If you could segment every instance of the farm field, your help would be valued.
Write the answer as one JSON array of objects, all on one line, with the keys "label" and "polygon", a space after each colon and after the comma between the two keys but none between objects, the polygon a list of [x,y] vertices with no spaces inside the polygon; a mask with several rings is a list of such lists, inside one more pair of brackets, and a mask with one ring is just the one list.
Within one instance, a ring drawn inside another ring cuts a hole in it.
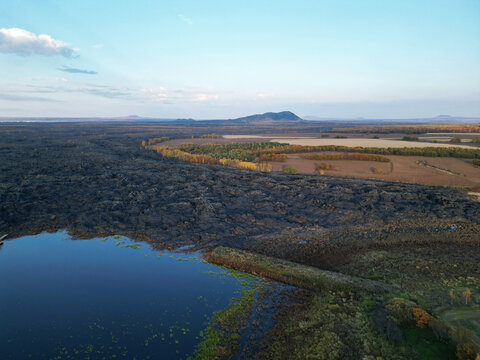
[{"label": "farm field", "polygon": [[[468,148],[475,147],[476,143],[472,143],[472,135],[459,134],[462,138],[459,144],[449,142],[454,137],[447,134],[426,134],[417,138],[421,141],[408,141],[402,140],[403,136],[396,134],[392,138],[392,134],[383,134],[377,138],[372,138],[372,134],[321,134],[315,137],[310,134],[287,134],[283,136],[275,136],[264,134],[266,135],[223,135],[223,139],[225,139],[237,142],[242,141],[262,141],[283,142],[298,145],[329,145],[352,146],[375,147],[391,147],[395,148],[402,147],[459,147]],[[340,135],[343,138],[335,138]]]},{"label": "farm field", "polygon": [[[445,157],[385,155],[391,162],[344,160],[310,160],[305,158],[305,154],[287,154],[286,162],[270,161],[271,170],[281,172],[286,166],[294,168],[303,174],[318,174],[317,164],[326,164],[331,165],[332,169],[323,169],[323,175],[373,179],[430,185],[448,186],[475,189],[480,188],[480,168],[472,165],[471,160]],[[286,143],[305,146],[310,145],[331,145],[355,147],[360,146],[364,147],[395,148],[451,147],[472,149],[476,147],[446,143],[432,143],[413,141],[404,141],[388,139],[375,139],[358,137],[353,139],[319,138],[310,137],[306,134],[297,137],[287,136],[280,136],[274,137],[266,135],[224,135],[220,138],[211,139],[203,138],[167,140],[162,145],[173,147],[186,143],[192,143],[201,145],[210,144],[224,145],[234,143],[261,142],[273,142]]]},{"label": "farm field", "polygon": [[[311,174],[315,173],[316,164],[327,163],[332,165],[337,169],[333,170],[324,170],[326,175],[365,178],[432,185],[452,186],[459,187],[475,187],[480,186],[480,168],[472,166],[470,162],[462,159],[413,156],[398,156],[392,155],[387,157],[391,162],[360,161],[350,160],[311,160],[303,158],[303,154],[289,154],[286,162],[271,162],[273,171],[282,171],[284,166],[290,166],[296,168],[300,173]],[[438,169],[420,165],[417,161],[422,161],[460,174],[449,173]]]},{"label": "farm field", "polygon": [[354,147],[367,147],[390,148],[417,147],[415,148],[430,147],[449,147],[472,148],[466,145],[449,144],[412,141],[381,139],[357,138],[336,139],[328,138],[274,138],[269,141],[276,142],[284,142],[292,145],[313,146],[332,145]]}]

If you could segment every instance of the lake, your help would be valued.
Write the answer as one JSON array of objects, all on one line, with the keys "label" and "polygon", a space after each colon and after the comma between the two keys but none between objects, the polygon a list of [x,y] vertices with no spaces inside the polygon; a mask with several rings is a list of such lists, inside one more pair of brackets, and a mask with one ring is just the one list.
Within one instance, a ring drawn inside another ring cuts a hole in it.
[{"label": "lake", "polygon": [[208,325],[213,312],[228,307],[231,299],[237,297],[248,281],[256,281],[251,276],[247,278],[232,276],[223,269],[203,261],[197,253],[182,253],[154,250],[146,243],[134,242],[124,237],[115,236],[102,239],[72,240],[65,231],[7,240],[0,249],[0,359],[110,359],[114,358],[143,359],[179,359],[193,353],[196,346],[202,339],[201,334]]}]

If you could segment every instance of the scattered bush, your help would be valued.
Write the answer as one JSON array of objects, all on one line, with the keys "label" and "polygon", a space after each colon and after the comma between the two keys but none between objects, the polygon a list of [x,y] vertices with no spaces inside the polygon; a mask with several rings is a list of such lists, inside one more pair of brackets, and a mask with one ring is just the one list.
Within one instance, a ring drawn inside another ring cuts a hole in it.
[{"label": "scattered bush", "polygon": [[390,341],[393,342],[400,342],[404,340],[402,332],[398,326],[396,322],[389,313],[382,305],[378,305],[371,315],[374,327],[376,330]]},{"label": "scattered bush", "polygon": [[161,137],[157,138],[153,138],[148,140],[148,145],[153,145],[164,142],[169,140],[169,137]]},{"label": "scattered bush", "polygon": [[299,172],[298,170],[290,166],[286,166],[283,168],[283,172],[287,174],[298,174]]},{"label": "scattered bush", "polygon": [[409,141],[418,141],[419,139],[418,137],[414,136],[403,136],[402,140]]},{"label": "scattered bush", "polygon": [[234,159],[224,158],[216,158],[206,155],[193,154],[188,152],[183,151],[176,147],[175,148],[166,146],[153,146],[153,149],[164,156],[177,158],[183,161],[194,163],[207,164],[218,164],[252,170],[264,171],[268,172],[272,169],[270,164],[262,163],[256,163]]},{"label": "scattered bush", "polygon": [[382,169],[373,167],[370,170],[373,172],[371,173],[378,174],[384,174],[384,171]]},{"label": "scattered bush", "polygon": [[473,165],[476,166],[480,166],[480,159],[473,159],[472,162]]},{"label": "scattered bush", "polygon": [[222,139],[223,137],[222,135],[214,134],[203,134],[205,135],[201,135],[200,138],[205,139]]},{"label": "scattered bush", "polygon": [[198,144],[188,143],[177,146],[179,150],[190,153],[200,155],[207,155],[214,158],[227,158],[253,162],[254,161],[259,162],[262,156],[282,154],[280,151],[276,151],[279,147],[279,145],[285,145],[283,144],[266,142],[254,142],[250,143],[241,143],[219,144],[206,144],[202,145]]},{"label": "scattered bush", "polygon": [[450,143],[461,143],[461,139],[459,138],[451,138],[450,141]]},{"label": "scattered bush", "polygon": [[321,164],[316,164],[316,170],[336,170],[338,169],[334,166],[330,164],[323,163]]},{"label": "scattered bush", "polygon": [[430,315],[424,310],[421,308],[416,307],[412,309],[413,317],[417,327],[424,328],[428,323],[430,319]]},{"label": "scattered bush", "polygon": [[393,298],[385,307],[388,312],[393,316],[399,325],[406,327],[412,325],[414,322],[413,314],[411,309],[415,307],[415,303],[411,301],[405,299],[399,298]]},{"label": "scattered bush", "polygon": [[480,360],[480,349],[478,345],[477,345],[472,341],[465,343],[461,343],[457,345],[457,350],[456,354],[458,360]]}]

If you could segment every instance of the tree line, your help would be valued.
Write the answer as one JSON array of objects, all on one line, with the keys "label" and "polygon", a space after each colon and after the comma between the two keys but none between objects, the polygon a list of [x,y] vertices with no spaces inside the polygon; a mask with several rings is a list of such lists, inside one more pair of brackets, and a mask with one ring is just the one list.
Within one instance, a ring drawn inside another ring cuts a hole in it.
[{"label": "tree line", "polygon": [[390,162],[390,159],[386,157],[381,155],[370,154],[354,153],[332,154],[328,154],[322,153],[324,154],[309,154],[302,156],[306,159],[313,160],[350,160],[369,161],[386,162]]}]

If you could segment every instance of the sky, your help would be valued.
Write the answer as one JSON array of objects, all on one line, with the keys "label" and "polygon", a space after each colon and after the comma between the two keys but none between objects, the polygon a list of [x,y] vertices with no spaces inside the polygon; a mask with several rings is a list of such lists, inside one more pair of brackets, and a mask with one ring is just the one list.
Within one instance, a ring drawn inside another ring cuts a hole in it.
[{"label": "sky", "polygon": [[232,118],[256,113],[289,110],[300,116],[351,118],[402,118],[431,117],[441,114],[457,116],[480,116],[480,0],[297,0],[293,1],[239,0],[135,0],[41,0],[10,0],[0,2],[0,116],[103,117],[133,115],[166,118],[190,118],[201,119]]}]

